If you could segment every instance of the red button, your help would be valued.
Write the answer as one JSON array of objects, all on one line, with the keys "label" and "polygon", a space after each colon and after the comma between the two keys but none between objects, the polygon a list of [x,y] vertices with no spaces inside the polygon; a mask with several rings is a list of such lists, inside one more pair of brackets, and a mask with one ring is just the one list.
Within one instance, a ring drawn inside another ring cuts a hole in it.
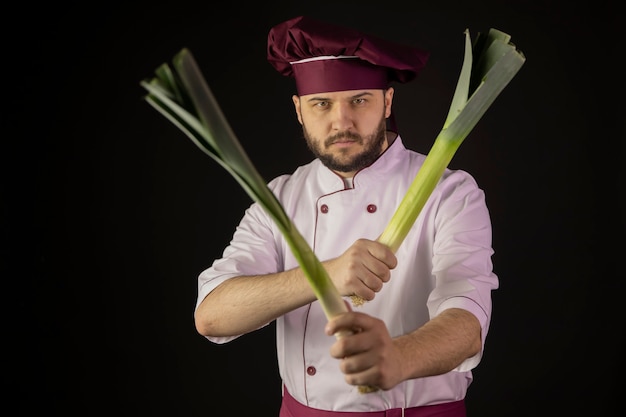
[{"label": "red button", "polygon": [[369,213],[373,213],[376,212],[377,208],[376,205],[372,204],[370,204],[367,206],[367,210]]},{"label": "red button", "polygon": [[316,374],[316,370],[315,367],[311,366],[309,366],[306,371],[308,375],[312,376]]},{"label": "red button", "polygon": [[326,204],[322,204],[324,205],[321,205],[320,210],[322,213],[328,213],[329,208],[328,207]]}]

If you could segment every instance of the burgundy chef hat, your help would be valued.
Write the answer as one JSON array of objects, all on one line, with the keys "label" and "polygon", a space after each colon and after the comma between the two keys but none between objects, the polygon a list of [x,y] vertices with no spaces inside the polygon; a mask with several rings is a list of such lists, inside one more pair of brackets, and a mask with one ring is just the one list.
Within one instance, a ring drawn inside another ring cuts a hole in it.
[{"label": "burgundy chef hat", "polygon": [[299,16],[274,26],[270,31],[268,37],[268,61],[282,75],[295,78],[296,86],[299,95],[327,92],[361,89],[386,89],[392,81],[403,83],[413,80],[426,63],[429,53],[420,49],[383,40],[352,29],[327,23],[304,16]]}]

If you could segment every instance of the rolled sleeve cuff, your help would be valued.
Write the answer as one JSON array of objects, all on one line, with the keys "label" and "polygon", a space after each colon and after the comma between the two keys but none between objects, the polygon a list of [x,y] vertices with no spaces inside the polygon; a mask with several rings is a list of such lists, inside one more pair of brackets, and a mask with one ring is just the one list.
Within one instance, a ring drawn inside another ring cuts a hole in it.
[{"label": "rolled sleeve cuff", "polygon": [[[195,310],[197,310],[199,306],[206,296],[216,288],[217,286],[231,278],[237,276],[237,274],[230,274],[226,275],[222,275],[218,277],[214,277],[210,280],[206,280],[199,285],[198,290],[198,295]],[[236,335],[234,336],[218,337],[208,336],[204,336],[205,338],[214,343],[219,344],[223,344],[233,340],[241,336],[242,335]],[[201,276],[202,279],[202,273]]]},{"label": "rolled sleeve cuff", "polygon": [[477,302],[470,298],[466,297],[452,297],[441,303],[437,311],[437,314],[451,308],[459,308],[471,312],[479,321],[481,328],[481,349],[477,354],[465,360],[452,371],[461,372],[466,372],[471,370],[479,364],[483,353],[490,320],[489,316],[481,306]]}]

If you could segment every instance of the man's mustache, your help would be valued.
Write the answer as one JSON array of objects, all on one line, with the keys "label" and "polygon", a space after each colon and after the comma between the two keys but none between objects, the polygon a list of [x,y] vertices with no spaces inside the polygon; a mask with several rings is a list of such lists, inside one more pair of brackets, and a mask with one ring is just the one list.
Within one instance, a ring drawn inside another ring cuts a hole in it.
[{"label": "man's mustache", "polygon": [[358,143],[362,143],[362,138],[358,133],[348,132],[341,132],[329,137],[325,140],[325,146],[329,146],[336,142],[337,142],[343,139],[348,139]]}]

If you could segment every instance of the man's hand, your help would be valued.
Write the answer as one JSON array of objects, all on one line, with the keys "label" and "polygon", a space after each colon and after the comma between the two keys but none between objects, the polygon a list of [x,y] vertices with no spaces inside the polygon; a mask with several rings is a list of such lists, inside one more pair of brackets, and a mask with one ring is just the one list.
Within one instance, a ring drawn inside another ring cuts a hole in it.
[{"label": "man's hand", "polygon": [[373,300],[376,293],[383,289],[383,284],[389,281],[391,276],[391,270],[397,266],[397,258],[388,246],[373,240],[359,239],[342,254],[337,258],[324,262],[323,264],[336,287],[342,296],[356,295],[368,301]]},{"label": "man's hand", "polygon": [[443,374],[456,368],[466,359],[478,354],[482,348],[480,323],[475,315],[465,309],[451,308],[445,310],[419,328],[407,334],[392,339],[383,321],[365,313],[351,311],[339,315],[328,321],[325,330],[328,335],[338,335],[337,341],[331,346],[330,352],[331,356],[340,360],[340,367],[348,384],[366,387],[375,387],[385,390],[390,389],[404,380]]},{"label": "man's hand", "polygon": [[328,335],[342,334],[330,349],[331,356],[340,360],[340,369],[345,375],[345,379],[348,384],[362,386],[377,387],[384,390],[390,389],[404,380],[401,352],[395,346],[383,321],[363,313],[353,311],[339,315],[328,322],[325,330]]}]

